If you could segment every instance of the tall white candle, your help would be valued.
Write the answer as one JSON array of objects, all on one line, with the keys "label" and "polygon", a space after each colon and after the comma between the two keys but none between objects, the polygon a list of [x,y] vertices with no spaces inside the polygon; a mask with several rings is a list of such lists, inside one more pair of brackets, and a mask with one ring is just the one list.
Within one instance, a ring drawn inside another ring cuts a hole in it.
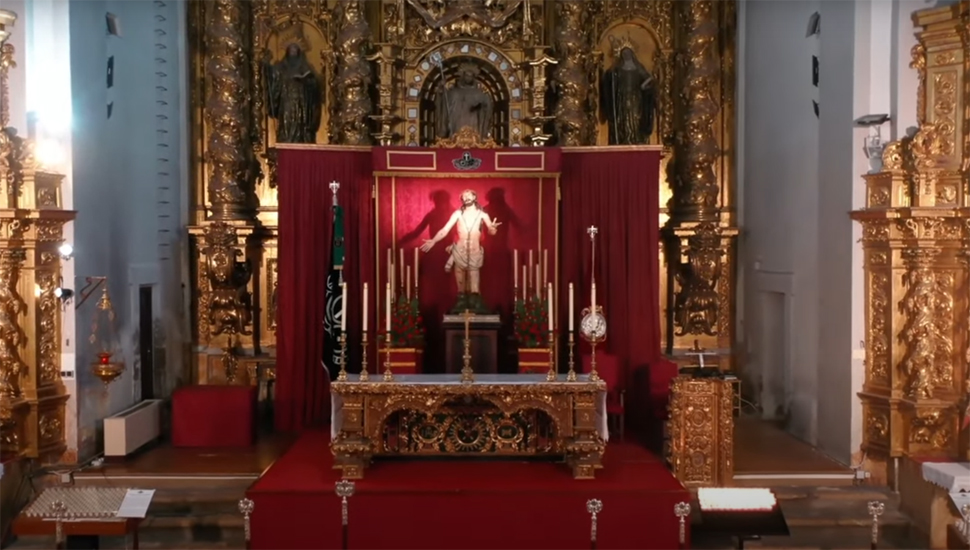
[{"label": "tall white candle", "polygon": [[540,274],[539,265],[537,262],[534,266],[534,290],[536,298],[541,298],[541,291],[542,287],[540,284],[540,280],[539,278]]},{"label": "tall white candle", "polygon": [[346,283],[342,283],[342,298],[341,307],[342,307],[340,328],[341,332],[346,332],[347,310],[347,287]]},{"label": "tall white candle", "polygon": [[553,288],[551,283],[548,283],[547,290],[547,297],[548,303],[547,307],[548,311],[548,328],[549,332],[553,332],[554,328],[554,319],[553,296]]},{"label": "tall white candle", "polygon": [[530,266],[530,270],[533,263],[533,250],[530,249],[528,253],[528,265]]},{"label": "tall white candle", "polygon": [[414,285],[416,291],[419,284],[419,251],[418,247],[415,247],[414,252]]},{"label": "tall white candle", "polygon": [[548,250],[544,249],[542,253],[543,255],[542,278],[543,286],[549,283],[548,274]]},{"label": "tall white candle", "polygon": [[385,316],[385,330],[389,335],[391,328],[391,285],[389,281],[386,286],[386,293]]},{"label": "tall white candle", "polygon": [[409,265],[406,269],[406,297],[409,302],[411,298],[411,269]]},{"label": "tall white candle", "polygon": [[518,278],[518,250],[515,248],[513,256],[514,259],[513,263],[514,283],[514,289],[517,289],[519,285],[518,284],[519,279]]},{"label": "tall white candle", "polygon": [[596,309],[596,284],[592,282],[591,289],[591,313],[595,313]]},{"label": "tall white candle", "polygon": [[568,300],[569,304],[568,315],[568,329],[571,334],[574,330],[574,287],[573,283],[569,283],[569,295]]},{"label": "tall white candle", "polygon": [[368,332],[368,284],[366,281],[363,285],[362,308],[362,319],[363,317],[362,328],[363,332]]},{"label": "tall white candle", "polygon": [[524,264],[522,267],[522,279],[523,283],[522,288],[522,300],[524,301],[526,300],[527,286],[526,282],[527,280],[527,269]]},{"label": "tall white candle", "polygon": [[400,280],[399,284],[404,283],[405,279],[405,261],[404,252],[403,248],[399,250],[399,258]]}]

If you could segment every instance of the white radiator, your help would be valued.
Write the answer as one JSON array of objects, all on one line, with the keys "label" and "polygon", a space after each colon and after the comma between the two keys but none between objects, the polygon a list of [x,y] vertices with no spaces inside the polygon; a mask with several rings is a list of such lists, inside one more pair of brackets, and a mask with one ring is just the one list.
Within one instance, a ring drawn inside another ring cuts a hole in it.
[{"label": "white radiator", "polygon": [[104,420],[104,456],[109,457],[123,457],[132,453],[160,436],[161,422],[162,400],[145,400],[115,415]]}]

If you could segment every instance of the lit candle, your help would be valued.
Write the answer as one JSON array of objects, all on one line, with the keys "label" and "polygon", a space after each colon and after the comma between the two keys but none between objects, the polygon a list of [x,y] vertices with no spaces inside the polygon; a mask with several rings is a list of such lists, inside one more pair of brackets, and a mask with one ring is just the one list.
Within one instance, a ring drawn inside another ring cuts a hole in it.
[{"label": "lit candle", "polygon": [[549,282],[548,275],[548,250],[544,248],[543,253],[543,258],[542,277],[543,287]]},{"label": "lit candle", "polygon": [[347,286],[345,282],[340,285],[342,286],[341,319],[340,328],[341,332],[346,332],[347,308]]},{"label": "lit candle", "polygon": [[569,313],[568,324],[568,329],[571,334],[574,330],[574,287],[573,283],[569,283],[569,295],[568,299],[569,305],[568,315]]},{"label": "lit candle", "polygon": [[363,285],[362,308],[362,316],[363,320],[362,327],[363,332],[367,332],[368,328],[368,284],[366,281]]},{"label": "lit candle", "polygon": [[409,265],[406,269],[406,297],[409,302],[411,298],[411,269]]},{"label": "lit candle", "polygon": [[391,284],[388,282],[386,286],[386,292],[385,329],[388,335],[390,334],[391,326]]},{"label": "lit candle", "polygon": [[548,283],[547,289],[548,313],[548,328],[549,332],[553,332],[554,328],[553,290],[552,284]]},{"label": "lit candle", "polygon": [[591,286],[591,312],[595,314],[596,308],[596,285],[594,281]]},{"label": "lit candle", "polygon": [[515,248],[514,253],[513,271],[514,277],[514,289],[518,289],[518,250]]}]

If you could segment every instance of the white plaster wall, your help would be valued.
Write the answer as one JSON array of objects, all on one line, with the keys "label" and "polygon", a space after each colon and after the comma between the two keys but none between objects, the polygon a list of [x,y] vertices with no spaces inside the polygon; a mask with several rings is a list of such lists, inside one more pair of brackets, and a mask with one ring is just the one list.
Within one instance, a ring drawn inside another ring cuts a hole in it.
[{"label": "white plaster wall", "polygon": [[[164,371],[155,390],[171,390],[173,376],[181,372],[181,335],[168,327],[178,327],[184,315],[181,294],[181,239],[184,217],[180,197],[185,182],[185,104],[181,100],[183,85],[184,2],[178,1],[135,2],[122,0],[70,2],[71,65],[74,119],[74,200],[78,215],[75,234],[77,286],[82,287],[84,276],[106,276],[116,316],[115,339],[128,368],[105,392],[102,384],[91,375],[87,366],[94,356],[85,338],[89,318],[93,315],[97,294],[78,310],[78,362],[79,448],[81,459],[100,451],[101,419],[140,400],[140,372],[138,342],[139,286],[152,285],[157,331],[169,351],[156,357],[156,371]],[[105,13],[118,15],[122,36],[106,35]],[[114,87],[106,88],[106,67],[109,56],[114,56]],[[107,119],[107,103],[114,102],[112,117]]]},{"label": "white plaster wall", "polygon": [[[861,147],[868,130],[853,127],[853,120],[865,114],[890,113],[894,119],[883,131],[883,138],[893,138],[915,123],[916,75],[908,66],[913,33],[910,13],[929,4],[914,0],[842,0],[778,2],[747,0],[743,10],[745,36],[740,77],[744,91],[739,138],[743,150],[744,230],[741,252],[745,289],[746,346],[751,360],[745,367],[745,380],[755,385],[765,416],[782,416],[791,432],[847,464],[861,443],[862,421],[858,394],[864,377],[864,287],[859,227],[847,215],[865,204],[861,176],[869,167]],[[817,10],[821,17],[821,36],[805,38],[809,16]],[[811,87],[811,53],[820,56],[820,81],[818,89]],[[821,103],[819,119],[811,113],[811,94]]]}]

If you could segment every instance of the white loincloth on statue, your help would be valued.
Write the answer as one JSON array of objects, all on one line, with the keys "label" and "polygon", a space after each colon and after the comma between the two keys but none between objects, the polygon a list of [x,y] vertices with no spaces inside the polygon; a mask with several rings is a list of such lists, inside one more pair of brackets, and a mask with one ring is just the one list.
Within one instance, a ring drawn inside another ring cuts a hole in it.
[{"label": "white loincloth on statue", "polygon": [[467,246],[462,246],[459,242],[449,246],[447,250],[451,255],[445,266],[446,271],[450,271],[456,265],[461,269],[468,271],[476,271],[482,268],[484,261],[484,248],[479,246],[477,250],[470,253]]}]

